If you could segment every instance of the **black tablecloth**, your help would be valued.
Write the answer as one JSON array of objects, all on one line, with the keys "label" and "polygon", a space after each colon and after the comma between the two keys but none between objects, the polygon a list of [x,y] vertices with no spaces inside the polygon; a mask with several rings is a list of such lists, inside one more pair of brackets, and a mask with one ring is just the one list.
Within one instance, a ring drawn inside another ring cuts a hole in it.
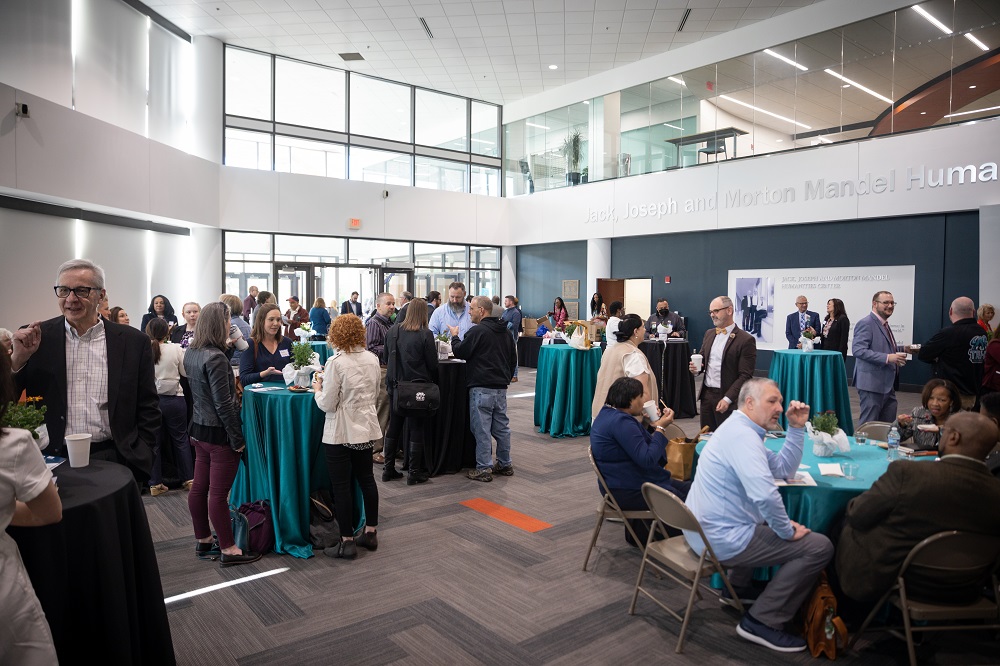
[{"label": "black tablecloth", "polygon": [[542,344],[543,338],[532,336],[528,337],[522,336],[517,339],[517,345],[518,365],[521,367],[537,368],[538,356]]},{"label": "black tablecloth", "polygon": [[653,341],[642,341],[638,347],[646,356],[654,372],[660,396],[663,400],[675,413],[675,418],[692,418],[697,415],[694,379],[688,368],[690,357],[690,346],[687,341],[671,342]]},{"label": "black tablecloth", "polygon": [[[470,428],[466,364],[461,361],[439,361],[439,387],[441,395],[441,405],[438,411],[428,419],[424,452],[425,464],[432,476],[458,472],[464,468],[475,467],[475,441]],[[408,430],[404,427],[399,440],[401,447],[408,441]]]},{"label": "black tablecloth", "polygon": [[18,546],[33,586],[51,628],[60,664],[175,664],[175,660],[158,567],[146,515],[132,475],[123,465],[93,460],[88,467],[73,469],[66,462],[54,470],[63,507],[62,522],[45,527],[7,528]]}]

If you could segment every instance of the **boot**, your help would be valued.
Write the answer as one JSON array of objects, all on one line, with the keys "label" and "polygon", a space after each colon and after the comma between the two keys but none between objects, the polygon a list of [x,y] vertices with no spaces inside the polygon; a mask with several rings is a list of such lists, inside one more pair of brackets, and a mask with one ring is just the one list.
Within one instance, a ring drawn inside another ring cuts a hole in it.
[{"label": "boot", "polygon": [[413,485],[426,482],[429,478],[429,474],[424,470],[423,459],[423,446],[422,442],[413,442],[412,439],[410,443],[409,464],[409,473],[407,479],[407,485]]},{"label": "boot", "polygon": [[395,438],[386,437],[384,441],[384,448],[383,452],[385,460],[383,468],[382,481],[387,482],[396,479],[402,478],[403,474],[395,470],[395,460],[398,448]]}]

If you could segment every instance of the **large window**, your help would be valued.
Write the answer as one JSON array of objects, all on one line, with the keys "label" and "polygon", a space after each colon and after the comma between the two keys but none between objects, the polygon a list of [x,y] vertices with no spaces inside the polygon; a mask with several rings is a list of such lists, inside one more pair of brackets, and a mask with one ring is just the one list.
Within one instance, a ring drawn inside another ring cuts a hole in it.
[{"label": "large window", "polygon": [[351,82],[350,111],[350,133],[402,142],[411,142],[410,107],[410,87],[368,77],[353,75]]},{"label": "large window", "polygon": [[379,150],[374,150],[351,146],[350,151],[350,179],[396,185],[411,185],[412,163],[412,156]]},{"label": "large window", "polygon": [[415,156],[414,185],[417,187],[455,192],[465,192],[469,190],[467,183],[469,170],[468,164],[419,156]]},{"label": "large window", "polygon": [[270,170],[272,162],[272,134],[227,128],[225,132],[225,165],[262,170]]},{"label": "large window", "polygon": [[482,155],[499,157],[500,153],[499,122],[499,107],[479,102],[472,101],[471,130],[472,152]]},{"label": "large window", "polygon": [[346,75],[343,71],[280,58],[275,58],[275,118],[277,122],[342,132],[346,130]]},{"label": "large window", "polygon": [[468,150],[466,121],[467,115],[467,100],[464,98],[416,89],[416,144],[460,151]]},{"label": "large window", "polygon": [[275,171],[329,177],[346,178],[346,146],[343,145],[275,135]]},{"label": "large window", "polygon": [[227,48],[225,62],[226,73],[225,92],[225,114],[267,120],[271,119],[272,82],[271,77],[271,58],[267,55],[236,49]]}]

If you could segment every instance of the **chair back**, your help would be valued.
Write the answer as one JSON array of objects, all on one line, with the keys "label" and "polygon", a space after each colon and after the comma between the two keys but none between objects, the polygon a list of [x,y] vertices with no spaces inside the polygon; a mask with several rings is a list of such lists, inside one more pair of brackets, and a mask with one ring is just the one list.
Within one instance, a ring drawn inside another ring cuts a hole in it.
[{"label": "chair back", "polygon": [[703,541],[707,543],[698,521],[681,499],[674,494],[654,484],[647,482],[643,484],[641,491],[647,505],[658,520],[667,525],[678,529],[698,532]]},{"label": "chair back", "polygon": [[603,476],[598,467],[594,458],[592,449],[588,446],[588,457],[592,467],[599,481],[600,487],[606,498],[617,507],[617,503],[614,498]]},{"label": "chair back", "polygon": [[867,435],[870,438],[883,441],[887,440],[888,434],[892,426],[892,423],[877,421],[870,421],[858,426],[855,430],[855,436],[860,433]]},{"label": "chair back", "polygon": [[912,549],[901,567],[899,575],[905,583],[908,594],[916,598],[940,600],[946,599],[955,603],[970,603],[980,596],[982,585],[1000,565],[1000,536],[987,535],[956,531],[948,531],[935,534],[923,540]]},{"label": "chair back", "polygon": [[703,152],[710,153],[726,152],[726,148],[725,139],[718,138],[714,139],[710,139],[706,141],[706,146]]}]

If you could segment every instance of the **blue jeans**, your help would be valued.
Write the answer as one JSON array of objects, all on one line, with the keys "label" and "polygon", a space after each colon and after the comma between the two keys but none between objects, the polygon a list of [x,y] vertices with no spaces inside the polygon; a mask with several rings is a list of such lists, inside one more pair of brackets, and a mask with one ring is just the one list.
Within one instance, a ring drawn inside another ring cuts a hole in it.
[{"label": "blue jeans", "polygon": [[494,389],[475,387],[469,389],[470,427],[476,439],[476,462],[478,470],[488,470],[492,468],[492,438],[496,439],[496,461],[501,467],[511,466],[510,451],[510,435],[509,422],[506,412],[506,389]]}]

